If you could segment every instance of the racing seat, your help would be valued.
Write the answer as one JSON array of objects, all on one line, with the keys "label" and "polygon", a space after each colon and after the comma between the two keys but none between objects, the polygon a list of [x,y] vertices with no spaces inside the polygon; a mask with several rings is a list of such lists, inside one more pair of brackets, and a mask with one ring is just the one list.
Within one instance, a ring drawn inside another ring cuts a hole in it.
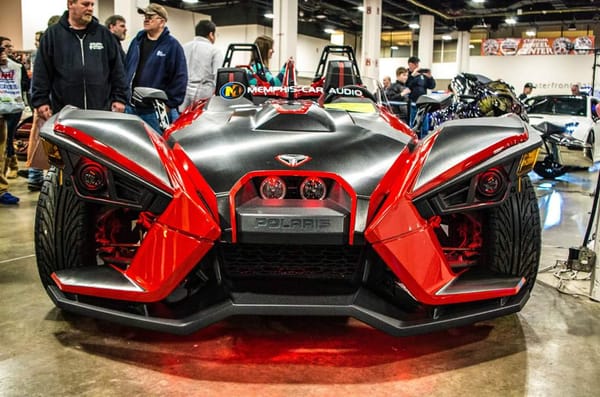
[{"label": "racing seat", "polygon": [[[234,99],[242,96],[252,101],[252,96],[248,89],[249,84],[248,81],[248,75],[246,70],[242,68],[221,68],[217,70],[215,95],[218,96],[229,99]],[[228,84],[234,82],[240,84],[238,85]],[[223,88],[227,85],[227,88]]]},{"label": "racing seat", "polygon": [[346,60],[331,60],[328,64],[326,75],[323,86],[327,94],[330,88],[339,88],[350,85],[360,85],[361,83],[360,78],[354,74],[352,61]]}]

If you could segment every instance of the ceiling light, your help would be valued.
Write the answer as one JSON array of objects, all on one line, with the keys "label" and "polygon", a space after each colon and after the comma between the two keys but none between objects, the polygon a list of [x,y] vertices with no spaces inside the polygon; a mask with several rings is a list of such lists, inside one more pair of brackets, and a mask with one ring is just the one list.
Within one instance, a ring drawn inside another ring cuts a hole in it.
[{"label": "ceiling light", "polygon": [[274,14],[272,13],[265,13],[264,16],[265,18],[272,19],[274,18]]},{"label": "ceiling light", "polygon": [[473,0],[474,3],[483,3],[486,1],[484,0]]},{"label": "ceiling light", "polygon": [[325,14],[321,13],[317,14],[315,16],[316,19],[321,20],[325,19],[328,17]]},{"label": "ceiling light", "polygon": [[535,28],[531,28],[529,29],[525,32],[526,36],[530,37],[534,37],[536,34],[536,30]]},{"label": "ceiling light", "polygon": [[420,26],[417,22],[413,22],[408,25],[408,27],[411,29],[419,29],[420,27]]},{"label": "ceiling light", "polygon": [[364,12],[365,9],[364,6],[358,6],[357,9],[359,12]]},{"label": "ceiling light", "polygon": [[475,47],[473,44],[469,44],[469,48],[472,49],[476,48]]},{"label": "ceiling light", "polygon": [[331,28],[328,28],[324,29],[324,32],[330,34],[331,34],[335,33],[335,30]]},{"label": "ceiling light", "polygon": [[577,28],[576,29],[575,19],[573,19],[573,21],[568,25],[567,30],[572,31],[576,30]]},{"label": "ceiling light", "polygon": [[517,23],[516,18],[512,17],[514,16],[510,16],[505,19],[505,23],[509,25],[515,25]]},{"label": "ceiling light", "polygon": [[394,45],[390,46],[390,49],[393,50],[398,50],[399,48],[398,46]]},{"label": "ceiling light", "polygon": [[199,1],[197,0],[183,0],[184,3],[196,3]]},{"label": "ceiling light", "polygon": [[443,35],[442,36],[442,40],[443,40],[447,41],[452,39],[452,36],[447,34]]}]

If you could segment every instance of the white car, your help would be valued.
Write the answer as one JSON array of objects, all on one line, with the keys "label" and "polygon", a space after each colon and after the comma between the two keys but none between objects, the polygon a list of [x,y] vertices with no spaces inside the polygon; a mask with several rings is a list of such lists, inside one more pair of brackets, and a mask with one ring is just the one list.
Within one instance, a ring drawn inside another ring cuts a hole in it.
[{"label": "white car", "polygon": [[541,149],[535,169],[536,173],[546,178],[554,178],[563,174],[573,167],[582,168],[590,167],[600,154],[597,137],[600,137],[600,125],[595,106],[600,102],[598,98],[585,95],[543,95],[529,98],[525,101],[529,118],[530,124],[542,131],[545,145]]}]

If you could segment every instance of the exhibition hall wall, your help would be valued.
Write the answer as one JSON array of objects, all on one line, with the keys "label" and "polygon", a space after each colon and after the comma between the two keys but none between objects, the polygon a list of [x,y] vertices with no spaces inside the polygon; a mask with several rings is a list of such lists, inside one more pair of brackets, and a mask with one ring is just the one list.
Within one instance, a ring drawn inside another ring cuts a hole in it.
[{"label": "exhibition hall wall", "polygon": [[[434,63],[431,67],[434,76],[441,81],[447,81],[459,72],[467,72],[483,74],[493,79],[503,79],[515,87],[518,93],[526,82],[533,82],[537,87],[533,94],[569,93],[571,83],[591,84],[594,59],[593,55],[524,55],[522,56],[470,56],[466,70],[457,70],[457,63]],[[66,10],[66,0],[44,0],[42,8],[39,0],[0,0],[0,5],[3,11],[0,15],[0,35],[11,37],[16,49],[34,49],[34,33],[39,30],[45,30],[48,18],[52,15],[61,14]],[[124,46],[126,50],[130,40],[142,28],[143,19],[136,11],[136,7],[143,7],[148,4],[148,0],[96,0],[95,14],[102,23],[112,13],[122,14],[127,19],[128,33]],[[259,35],[265,34],[271,35],[272,29],[261,25],[217,26],[217,40],[215,45],[225,52],[229,43],[235,42],[240,43],[251,42]],[[171,32],[182,44],[193,39],[195,23],[203,19],[209,19],[209,16],[168,7],[169,15],[168,26]],[[297,71],[314,71],[321,51],[328,41],[298,34],[297,54],[286,54],[295,57]],[[396,68],[407,64],[407,58],[380,58],[379,63],[379,78],[388,75],[394,77]],[[234,63],[248,64],[249,57],[234,59]],[[356,54],[360,59],[360,48],[355,48]],[[436,88],[444,89],[446,84],[441,84]],[[271,69],[277,69],[278,65],[272,65]]]}]

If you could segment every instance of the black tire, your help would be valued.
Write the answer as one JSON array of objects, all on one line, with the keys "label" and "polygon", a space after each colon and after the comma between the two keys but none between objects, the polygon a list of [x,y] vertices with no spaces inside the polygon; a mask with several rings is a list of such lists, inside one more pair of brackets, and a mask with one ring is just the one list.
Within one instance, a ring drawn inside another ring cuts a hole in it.
[{"label": "black tire", "polygon": [[588,135],[586,143],[590,144],[591,146],[590,150],[586,152],[586,154],[593,162],[594,160],[595,139],[594,132],[592,131],[590,131]]},{"label": "black tire", "polygon": [[534,166],[534,172],[541,176],[543,178],[549,179],[553,179],[563,175],[568,171],[568,167],[562,165],[553,161],[551,158],[547,157],[544,161],[540,162],[536,162]]},{"label": "black tire", "polygon": [[75,268],[95,263],[95,249],[93,235],[95,227],[88,206],[76,196],[69,179],[60,184],[60,171],[53,166],[48,172],[43,183],[37,205],[34,228],[35,232],[35,249],[39,274],[44,287],[55,284],[50,275],[57,270]]},{"label": "black tire", "polygon": [[535,190],[528,176],[521,178],[521,191],[515,186],[509,197],[501,205],[490,210],[483,228],[483,243],[485,248],[484,257],[491,271],[504,275],[519,276],[526,278],[526,288],[532,289],[538,271],[541,247],[541,236],[540,217]]}]

